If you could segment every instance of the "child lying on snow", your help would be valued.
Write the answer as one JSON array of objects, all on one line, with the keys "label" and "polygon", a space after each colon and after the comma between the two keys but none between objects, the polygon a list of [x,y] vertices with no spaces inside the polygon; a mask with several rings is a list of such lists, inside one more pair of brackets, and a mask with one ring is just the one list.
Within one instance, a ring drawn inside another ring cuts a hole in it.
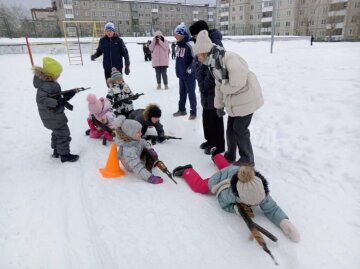
[{"label": "child lying on snow", "polygon": [[208,179],[203,180],[197,172],[193,169],[191,164],[177,167],[173,171],[174,176],[183,177],[194,192],[206,194],[210,192],[217,195],[220,206],[226,211],[240,215],[237,208],[236,203],[241,203],[253,207],[259,205],[266,217],[276,225],[294,242],[300,242],[300,235],[296,228],[290,221],[282,209],[278,206],[269,193],[268,183],[264,177],[251,166],[239,166],[229,165],[229,162],[221,154],[217,154],[213,157],[213,161],[220,170]]},{"label": "child lying on snow", "polygon": [[157,159],[157,154],[147,141],[141,138],[142,134],[141,130],[143,126],[138,122],[134,120],[126,119],[124,115],[120,115],[112,122],[111,126],[115,128],[116,138],[116,143],[118,146],[118,158],[124,166],[127,171],[133,172],[139,176],[144,180],[150,183],[155,184],[159,184],[163,182],[163,180],[160,176],[156,176],[151,173],[152,165],[149,166],[149,159],[144,159],[144,152],[147,152],[151,157],[150,159]]}]

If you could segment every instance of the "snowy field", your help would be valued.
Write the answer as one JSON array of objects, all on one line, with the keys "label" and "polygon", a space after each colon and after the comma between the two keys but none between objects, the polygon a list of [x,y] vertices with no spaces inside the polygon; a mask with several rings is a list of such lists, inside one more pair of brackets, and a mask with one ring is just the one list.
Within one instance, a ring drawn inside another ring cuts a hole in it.
[{"label": "snowy field", "polygon": [[[269,248],[279,263],[278,267],[257,244],[248,240],[249,231],[241,218],[221,210],[215,197],[193,193],[185,182],[179,177],[177,186],[156,168],[154,173],[163,176],[165,183],[158,185],[148,184],[129,173],[124,177],[113,179],[103,179],[97,170],[105,166],[110,146],[101,146],[101,141],[90,139],[84,135],[88,111],[86,97],[89,92],[105,97],[107,91],[101,63],[89,61],[90,53],[85,54],[85,66],[69,66],[66,54],[50,54],[45,47],[34,55],[35,64],[41,65],[42,56],[51,56],[63,63],[64,71],[59,80],[63,90],[78,87],[91,87],[91,91],[79,93],[71,101],[75,108],[73,112],[67,111],[72,138],[71,147],[73,153],[81,155],[77,163],[63,163],[51,158],[50,131],[44,128],[38,115],[29,57],[25,54],[0,55],[0,113],[2,117],[0,148],[0,269],[116,269],[120,268],[183,269],[253,268],[350,269],[360,268],[360,185],[359,181],[360,167],[360,43],[316,43],[311,48],[308,41],[280,41],[275,43],[273,55],[269,53],[269,42],[224,41],[225,49],[237,52],[248,61],[250,69],[256,73],[263,88],[265,104],[253,117],[251,131],[257,169],[268,178],[272,195],[299,229],[302,238],[300,244],[294,244],[257,210],[255,221],[279,237],[277,244],[266,239]],[[158,103],[163,111],[162,122],[167,135],[180,136],[183,140],[172,140],[153,146],[170,170],[179,165],[191,163],[203,177],[209,177],[217,170],[209,157],[198,148],[203,139],[201,115],[202,111],[198,92],[198,118],[190,122],[187,117],[172,118],[172,113],[177,111],[178,84],[172,60],[168,70],[170,90],[156,90],[155,74],[150,62],[143,61],[142,48],[135,43],[128,43],[131,62],[131,75],[124,78],[135,93],[146,93],[134,103],[135,108],[142,108],[152,101]]]}]

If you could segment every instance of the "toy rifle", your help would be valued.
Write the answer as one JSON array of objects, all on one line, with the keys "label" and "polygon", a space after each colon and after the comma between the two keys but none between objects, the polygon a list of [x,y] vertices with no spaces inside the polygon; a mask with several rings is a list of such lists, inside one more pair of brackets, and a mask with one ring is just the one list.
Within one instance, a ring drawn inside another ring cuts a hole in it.
[{"label": "toy rifle", "polygon": [[[95,127],[103,131],[105,131],[109,133],[114,137],[115,135],[113,131],[110,127],[105,124],[104,124],[100,121],[96,119],[94,115],[92,114],[91,116],[93,124],[95,125]],[[102,144],[105,145],[107,144],[107,141],[105,137],[103,137],[103,139]]]},{"label": "toy rifle", "polygon": [[250,207],[242,203],[237,203],[236,205],[240,214],[244,220],[251,233],[252,239],[256,238],[255,239],[257,242],[263,249],[266,253],[268,253],[276,265],[278,265],[277,261],[276,260],[268,248],[264,239],[262,235],[260,234],[262,233],[270,239],[275,242],[278,240],[275,236],[265,229],[259,225],[254,222],[251,218],[251,214],[253,217],[253,214]]},{"label": "toy rifle", "polygon": [[138,93],[136,94],[135,94],[123,99],[115,101],[113,104],[113,108],[116,108],[120,106],[124,103],[127,104],[131,104],[131,101],[136,100],[140,97],[138,96],[144,95],[144,93]]},{"label": "toy rifle", "polygon": [[[158,140],[159,142],[159,136],[155,135],[144,135],[142,138],[146,140],[151,140],[151,144],[154,145],[155,145]],[[171,136],[165,136],[163,137],[165,140],[174,139],[182,139],[182,138]]]},{"label": "toy rifle", "polygon": [[59,100],[64,107],[71,111],[73,110],[73,106],[69,103],[67,97],[65,96],[69,93],[74,92],[75,95],[76,93],[90,89],[90,87],[85,88],[83,87],[80,88],[76,88],[59,92],[60,93],[50,94],[49,93],[49,97],[54,98]]},{"label": "toy rifle", "polygon": [[171,172],[168,169],[165,165],[161,160],[156,160],[154,164],[154,166],[158,167],[161,171],[165,173],[176,185],[177,183],[172,176]]}]

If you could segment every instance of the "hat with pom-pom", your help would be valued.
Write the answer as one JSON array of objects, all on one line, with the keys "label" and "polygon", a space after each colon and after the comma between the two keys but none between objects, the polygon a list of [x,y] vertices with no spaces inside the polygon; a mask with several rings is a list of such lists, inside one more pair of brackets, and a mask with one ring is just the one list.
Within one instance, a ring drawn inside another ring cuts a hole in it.
[{"label": "hat with pom-pom", "polygon": [[123,79],[123,77],[121,73],[114,67],[113,66],[111,73],[111,79],[114,81],[118,79]]},{"label": "hat with pom-pom", "polygon": [[95,94],[90,94],[87,96],[88,106],[89,112],[94,115],[97,120],[101,121],[101,120],[106,118],[106,113],[111,112],[111,107],[112,109],[111,102],[107,99],[102,98],[104,97],[100,97],[98,100]]},{"label": "hat with pom-pom", "polygon": [[44,72],[52,77],[57,77],[62,73],[63,69],[60,63],[54,59],[49,57],[44,57],[42,60],[43,64],[43,68]]},{"label": "hat with pom-pom", "polygon": [[187,32],[186,25],[183,23],[180,24],[175,28],[174,33],[177,34],[184,36],[188,34]]},{"label": "hat with pom-pom", "polygon": [[115,28],[113,23],[111,22],[109,22],[105,24],[105,30],[112,30],[110,31],[115,32]]},{"label": "hat with pom-pom", "polygon": [[266,195],[264,185],[261,179],[255,176],[255,169],[251,166],[241,166],[237,173],[238,182],[236,184],[236,188],[241,201],[245,204],[253,206],[255,205],[259,205],[261,201],[265,198]]}]

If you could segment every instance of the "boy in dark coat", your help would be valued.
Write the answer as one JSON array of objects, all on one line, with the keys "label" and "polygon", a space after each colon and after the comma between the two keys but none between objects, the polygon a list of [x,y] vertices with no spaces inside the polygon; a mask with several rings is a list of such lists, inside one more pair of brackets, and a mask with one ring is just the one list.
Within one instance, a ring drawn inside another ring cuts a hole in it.
[{"label": "boy in dark coat", "polygon": [[53,157],[57,158],[61,157],[61,162],[74,162],[78,160],[80,156],[71,154],[69,145],[71,140],[69,128],[67,124],[68,120],[64,112],[64,107],[63,103],[71,99],[77,91],[71,91],[65,94],[61,94],[61,88],[57,81],[62,71],[62,66],[55,60],[48,57],[43,57],[43,67],[33,67],[34,75],[33,84],[37,91],[36,100],[41,120],[46,128],[52,130],[51,141],[51,148],[53,148]]},{"label": "boy in dark coat", "polygon": [[100,39],[98,47],[95,53],[91,57],[92,62],[97,58],[103,54],[103,66],[105,74],[106,81],[111,75],[112,68],[114,67],[122,73],[123,65],[123,57],[125,61],[125,74],[129,75],[130,71],[129,67],[130,63],[128,52],[126,47],[122,39],[118,35],[115,31],[114,24],[110,22],[105,25],[105,35]]},{"label": "boy in dark coat", "polygon": [[195,78],[195,56],[193,50],[194,43],[192,42],[190,37],[186,29],[186,26],[182,23],[175,28],[174,34],[177,41],[177,45],[176,66],[176,74],[179,79],[179,91],[180,99],[178,105],[178,111],[173,114],[174,117],[187,115],[185,104],[186,105],[187,94],[189,96],[190,108],[190,113],[189,120],[194,120],[196,117],[197,111],[196,107],[197,103],[195,92],[196,83]]},{"label": "boy in dark coat", "polygon": [[160,109],[157,105],[153,104],[149,104],[145,109],[137,109],[133,111],[129,114],[128,119],[133,119],[137,121],[142,124],[142,129],[141,131],[143,135],[145,135],[148,128],[151,127],[155,127],[156,130],[158,135],[158,142],[162,143],[165,139],[165,134],[163,129],[163,125],[160,123],[161,113],[162,113]]},{"label": "boy in dark coat", "polygon": [[[204,149],[205,154],[210,154],[212,149],[216,153],[221,153],[225,151],[224,126],[223,117],[218,117],[214,106],[215,88],[215,81],[207,66],[196,60],[196,77],[201,96],[201,103],[203,108],[202,119],[204,135],[206,141],[201,144],[199,148]],[[189,29],[195,43],[197,34],[202,30],[208,30],[210,39],[213,43],[222,47],[223,47],[221,33],[216,29],[209,30],[209,28],[206,22],[201,20],[192,24]]]}]

